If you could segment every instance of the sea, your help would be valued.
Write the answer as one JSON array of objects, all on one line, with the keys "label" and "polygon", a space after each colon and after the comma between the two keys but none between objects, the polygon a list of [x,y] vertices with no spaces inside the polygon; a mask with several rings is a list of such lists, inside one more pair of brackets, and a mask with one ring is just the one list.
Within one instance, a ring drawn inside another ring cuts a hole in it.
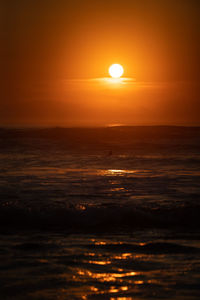
[{"label": "sea", "polygon": [[200,299],[200,127],[158,126],[111,126],[98,128],[0,128],[0,299],[5,300],[130,300],[155,299],[192,300]]}]

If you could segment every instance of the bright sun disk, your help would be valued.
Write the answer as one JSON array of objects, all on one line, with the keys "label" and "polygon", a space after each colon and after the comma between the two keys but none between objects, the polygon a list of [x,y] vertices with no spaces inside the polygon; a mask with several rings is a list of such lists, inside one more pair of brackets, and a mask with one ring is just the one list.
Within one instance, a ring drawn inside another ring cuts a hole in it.
[{"label": "bright sun disk", "polygon": [[119,64],[112,64],[109,68],[109,73],[112,78],[116,78],[116,79],[121,77],[124,71],[122,66]]}]

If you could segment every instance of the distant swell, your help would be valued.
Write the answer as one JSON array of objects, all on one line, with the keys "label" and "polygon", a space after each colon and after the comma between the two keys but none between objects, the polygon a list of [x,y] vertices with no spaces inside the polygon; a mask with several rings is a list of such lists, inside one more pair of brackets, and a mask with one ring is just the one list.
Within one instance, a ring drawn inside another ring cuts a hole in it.
[{"label": "distant swell", "polygon": [[131,206],[122,206],[112,205],[110,206],[87,207],[83,210],[74,208],[68,208],[36,209],[31,209],[12,207],[1,207],[0,212],[0,225],[2,230],[7,229],[29,229],[52,230],[59,229],[66,230],[70,232],[91,232],[124,231],[137,229],[154,228],[200,228],[200,206],[177,207],[172,209],[163,208],[155,209],[138,209]]},{"label": "distant swell", "polygon": [[86,247],[93,250],[95,249],[96,250],[100,248],[104,250],[113,252],[113,251],[117,252],[117,251],[121,252],[126,251],[138,253],[151,254],[173,254],[180,253],[178,254],[185,253],[195,253],[200,252],[200,249],[195,247],[180,245],[175,243],[163,242],[148,242],[150,243],[138,244],[127,243],[123,243],[115,244],[117,243],[111,244],[99,244],[101,245],[96,244],[86,245]]}]

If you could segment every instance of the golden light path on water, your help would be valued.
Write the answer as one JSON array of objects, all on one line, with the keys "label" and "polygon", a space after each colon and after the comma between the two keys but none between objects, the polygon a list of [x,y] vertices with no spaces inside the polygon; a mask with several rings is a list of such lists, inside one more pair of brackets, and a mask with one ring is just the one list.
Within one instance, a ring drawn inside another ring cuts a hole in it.
[{"label": "golden light path on water", "polygon": [[[127,295],[119,296],[115,297],[111,295],[119,293],[121,294],[126,293],[133,289],[136,291],[138,286],[144,284],[144,281],[142,280],[143,272],[134,271],[128,270],[114,266],[113,263],[122,260],[136,259],[140,259],[144,255],[134,255],[130,252],[126,252],[117,254],[112,254],[106,259],[105,255],[99,252],[99,253],[90,252],[84,256],[93,258],[83,261],[83,263],[88,264],[88,267],[78,268],[74,270],[76,275],[73,276],[73,280],[76,282],[93,282],[92,286],[88,286],[87,291],[85,291],[84,295],[81,295],[82,300],[87,300],[90,295],[105,295],[110,300],[131,300],[136,299]],[[106,246],[107,242],[95,239],[91,239],[92,244],[99,246]],[[93,266],[95,265],[100,267],[99,271],[95,270]],[[103,283],[105,284],[105,288],[100,287]],[[109,267],[109,271],[105,269],[103,269]]]},{"label": "golden light path on water", "polygon": [[117,175],[130,174],[138,172],[136,170],[132,170],[118,169],[107,169],[109,170],[105,170],[104,173],[106,175],[110,175],[108,174],[113,175]]},{"label": "golden light path on water", "polygon": [[[31,167],[33,168],[23,170],[23,174],[27,175],[31,174],[38,175],[45,175],[47,176],[52,174],[56,174],[65,175],[69,173],[75,173],[79,172],[86,173],[89,175],[103,175],[108,176],[123,175],[133,174],[142,175],[147,173],[150,171],[143,169],[144,170],[132,169],[104,169],[98,168],[100,169],[94,168],[96,169],[90,168],[67,168],[47,167]],[[17,171],[11,171],[10,174],[17,175]]]},{"label": "golden light path on water", "polygon": [[[141,271],[131,270],[130,267],[122,267],[120,261],[124,261],[127,260],[127,264],[131,260],[133,260],[148,259],[147,255],[134,254],[130,252],[124,252],[112,254],[113,253],[102,252],[101,248],[98,249],[101,251],[94,252],[92,251],[84,254],[85,257],[82,261],[83,266],[78,267],[72,267],[72,273],[70,277],[73,282],[78,284],[73,292],[80,295],[80,299],[85,300],[90,299],[90,296],[98,295],[102,295],[106,299],[113,300],[132,300],[137,299],[125,293],[135,292],[134,293],[138,291],[139,287],[146,283],[151,285],[152,281],[148,280],[144,281],[143,277],[145,272]],[[91,245],[94,245],[96,247],[102,247],[107,246],[107,241],[94,238],[90,239]],[[66,278],[66,280],[69,280],[69,274],[63,274],[62,277]],[[123,244],[122,242],[116,242],[116,245]],[[90,284],[84,286],[86,281]]]},{"label": "golden light path on water", "polygon": [[[32,167],[27,169],[27,168],[22,169],[24,175],[45,175],[46,177],[49,175],[54,174],[66,175],[66,174],[74,172],[75,173],[79,172],[86,173],[89,175],[112,175],[135,174],[138,176],[146,176],[147,174],[152,176],[156,176],[158,175],[153,175],[151,171],[147,169],[108,169],[94,168],[96,169],[90,168],[68,168],[48,167]],[[194,174],[195,176],[199,176],[200,174],[199,170],[185,170],[187,171],[180,169],[182,170],[176,170],[176,174],[183,175],[190,175]],[[8,174],[17,176],[20,172],[17,170],[11,170]]]}]

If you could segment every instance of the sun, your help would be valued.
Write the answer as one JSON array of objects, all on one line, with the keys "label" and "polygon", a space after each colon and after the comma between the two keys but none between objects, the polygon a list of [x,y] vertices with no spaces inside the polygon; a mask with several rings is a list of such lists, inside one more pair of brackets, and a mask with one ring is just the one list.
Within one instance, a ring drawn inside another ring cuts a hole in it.
[{"label": "sun", "polygon": [[124,72],[124,71],[123,67],[119,64],[112,64],[109,68],[109,73],[112,78],[120,78]]}]

